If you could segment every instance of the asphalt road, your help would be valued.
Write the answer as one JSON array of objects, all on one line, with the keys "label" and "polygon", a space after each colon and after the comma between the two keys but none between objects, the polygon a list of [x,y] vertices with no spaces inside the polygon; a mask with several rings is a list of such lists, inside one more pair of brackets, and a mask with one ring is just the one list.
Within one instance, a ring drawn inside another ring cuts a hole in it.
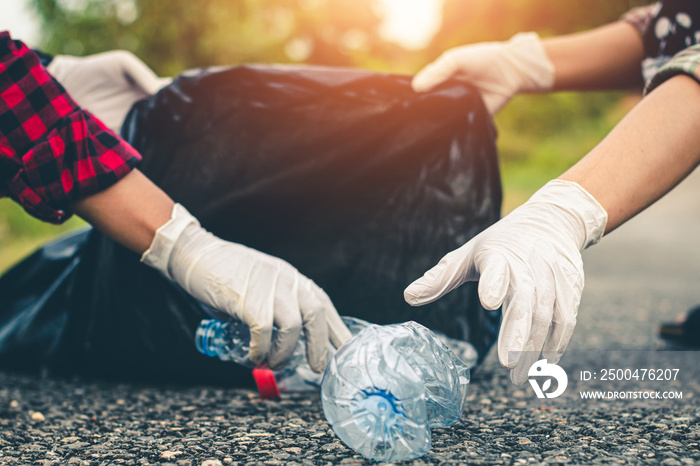
[{"label": "asphalt road", "polygon": [[[209,465],[247,463],[274,464],[365,464],[364,460],[340,443],[325,421],[317,394],[290,395],[277,402],[262,401],[251,391],[204,387],[166,387],[114,384],[76,379],[66,380],[0,373],[0,464],[146,464]],[[571,395],[562,403],[552,405],[525,397],[518,403],[527,386],[519,393],[508,390],[506,376],[492,353],[470,386],[469,403],[459,425],[434,431],[432,451],[412,464],[660,464],[700,464],[700,380],[695,376],[683,381],[684,401],[655,402],[644,400],[585,403]],[[625,359],[630,351],[670,349],[656,337],[657,326],[700,301],[700,173],[695,173],[664,199],[584,253],[586,286],[579,314],[579,325],[564,361],[591,368],[609,353]]]}]

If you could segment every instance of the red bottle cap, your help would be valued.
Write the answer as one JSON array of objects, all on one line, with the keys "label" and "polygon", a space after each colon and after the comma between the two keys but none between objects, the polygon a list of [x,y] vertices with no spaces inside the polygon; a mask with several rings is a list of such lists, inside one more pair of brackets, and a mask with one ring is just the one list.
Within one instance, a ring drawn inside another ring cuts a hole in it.
[{"label": "red bottle cap", "polygon": [[273,370],[272,372],[265,364],[253,369],[252,373],[256,383],[261,399],[271,400],[280,398],[280,391],[275,378]]}]

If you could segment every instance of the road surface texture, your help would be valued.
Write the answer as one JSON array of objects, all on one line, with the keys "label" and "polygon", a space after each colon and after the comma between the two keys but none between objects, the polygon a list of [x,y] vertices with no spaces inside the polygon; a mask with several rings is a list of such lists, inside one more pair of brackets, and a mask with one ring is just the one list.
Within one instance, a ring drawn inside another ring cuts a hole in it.
[{"label": "road surface texture", "polygon": [[[73,379],[66,380],[0,373],[0,464],[143,464],[208,465],[248,463],[253,464],[363,464],[367,463],[337,439],[325,421],[317,394],[292,395],[278,402],[262,401],[251,391],[205,387],[170,387],[142,386]],[[516,408],[510,401],[505,374],[492,353],[470,386],[469,403],[459,425],[433,431],[432,451],[412,464],[664,464],[669,465],[700,464],[700,383],[697,378],[683,383],[684,402],[620,401],[587,405],[573,397],[568,404],[552,406],[529,400]],[[595,350],[655,350],[667,348],[656,336],[657,326],[700,301],[700,173],[694,174],[664,199],[584,253],[587,278],[577,330],[565,359],[599,354]]]}]

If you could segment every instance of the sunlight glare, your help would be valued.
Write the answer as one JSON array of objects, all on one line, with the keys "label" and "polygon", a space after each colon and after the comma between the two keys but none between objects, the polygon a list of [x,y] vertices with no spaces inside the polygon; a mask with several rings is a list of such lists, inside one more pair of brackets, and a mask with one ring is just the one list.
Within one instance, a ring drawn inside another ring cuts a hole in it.
[{"label": "sunlight glare", "polygon": [[384,21],[381,27],[381,35],[385,40],[397,43],[407,49],[419,49],[426,46],[438,30],[442,21],[442,12],[443,0],[379,0],[379,6],[384,16]]}]

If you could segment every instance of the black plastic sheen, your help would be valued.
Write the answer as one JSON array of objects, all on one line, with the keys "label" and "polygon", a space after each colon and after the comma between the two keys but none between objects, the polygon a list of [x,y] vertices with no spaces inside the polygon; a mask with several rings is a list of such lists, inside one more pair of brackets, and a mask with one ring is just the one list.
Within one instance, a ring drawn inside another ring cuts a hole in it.
[{"label": "black plastic sheen", "polygon": [[[448,252],[458,247],[499,218],[501,193],[493,124],[477,93],[462,84],[450,83],[423,95],[410,90],[410,77],[361,70],[302,66],[244,66],[191,71],[151,98],[135,103],[125,122],[122,135],[144,155],[140,169],[215,234],[287,260],[327,291],[340,313],[383,324],[413,320],[451,336],[473,342],[483,357],[497,336],[500,313],[483,310],[473,284],[467,284],[433,304],[413,309],[403,301],[403,289]],[[194,332],[200,320],[213,314],[174,284],[138,261],[138,256],[91,229],[48,244],[0,278],[0,367],[30,370],[43,367],[60,374],[80,373],[121,379],[252,385],[248,370],[198,354],[194,345]]]}]

